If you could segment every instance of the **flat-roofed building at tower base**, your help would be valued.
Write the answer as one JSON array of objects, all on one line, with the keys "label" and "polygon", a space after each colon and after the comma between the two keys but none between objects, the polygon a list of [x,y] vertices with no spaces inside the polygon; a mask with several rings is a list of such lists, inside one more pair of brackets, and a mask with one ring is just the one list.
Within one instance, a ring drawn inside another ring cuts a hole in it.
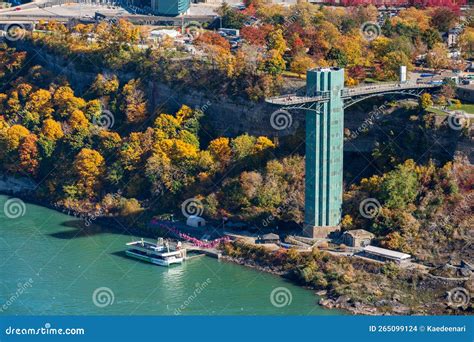
[{"label": "flat-roofed building at tower base", "polygon": [[340,230],[340,226],[317,226],[305,224],[303,230],[303,234],[306,236],[317,239],[320,238],[325,238],[329,237],[332,233],[341,231]]}]

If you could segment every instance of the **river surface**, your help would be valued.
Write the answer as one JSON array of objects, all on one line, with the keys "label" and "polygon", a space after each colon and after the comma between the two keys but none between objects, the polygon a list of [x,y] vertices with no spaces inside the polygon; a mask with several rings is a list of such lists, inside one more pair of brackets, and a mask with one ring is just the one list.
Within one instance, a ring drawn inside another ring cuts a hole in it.
[{"label": "river surface", "polygon": [[[16,201],[12,202],[12,197],[0,195],[0,315],[248,315],[333,315],[341,312],[322,308],[316,304],[318,299],[313,292],[294,285],[279,277],[234,264],[206,257],[190,260],[181,265],[168,268],[152,265],[124,256],[125,243],[139,238],[104,230],[97,226],[81,230],[76,228],[79,219],[44,207]],[[14,212],[12,203],[18,204],[19,212]]]}]

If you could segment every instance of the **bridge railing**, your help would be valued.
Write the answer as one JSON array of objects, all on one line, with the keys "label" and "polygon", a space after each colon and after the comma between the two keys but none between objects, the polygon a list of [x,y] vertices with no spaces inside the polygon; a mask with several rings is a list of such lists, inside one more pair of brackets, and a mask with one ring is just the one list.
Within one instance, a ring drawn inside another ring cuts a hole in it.
[{"label": "bridge railing", "polygon": [[331,92],[329,91],[318,91],[315,93],[315,97],[320,97],[322,99],[326,100],[330,98],[331,94]]},{"label": "bridge railing", "polygon": [[[432,88],[438,85],[427,83],[384,83],[386,84],[381,84],[366,86],[362,86],[351,88],[345,88],[340,91],[343,98],[348,98],[354,96],[379,93],[401,90],[419,89]],[[265,102],[286,106],[314,102],[324,102],[331,98],[331,91],[316,91],[313,96],[306,96],[296,93],[267,98]]]},{"label": "bridge railing", "polygon": [[300,95],[299,93],[295,93],[278,96],[267,98],[266,102],[274,104],[285,105],[292,105],[310,102],[314,102],[327,101],[331,95],[331,91],[318,91],[312,96]]},{"label": "bridge railing", "polygon": [[367,86],[363,86],[351,88],[347,88],[342,90],[341,94],[343,97],[350,96],[367,94],[401,89],[416,89],[429,88],[435,86],[428,83],[391,83],[389,84],[382,84]]}]

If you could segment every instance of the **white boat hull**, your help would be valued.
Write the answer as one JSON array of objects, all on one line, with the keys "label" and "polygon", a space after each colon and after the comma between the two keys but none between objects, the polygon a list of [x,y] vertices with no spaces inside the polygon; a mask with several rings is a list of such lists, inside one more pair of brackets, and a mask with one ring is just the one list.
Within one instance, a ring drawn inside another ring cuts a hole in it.
[{"label": "white boat hull", "polygon": [[151,263],[158,265],[167,267],[173,264],[180,264],[183,262],[184,258],[176,258],[176,257],[165,259],[167,260],[151,257],[153,256],[147,256],[132,252],[127,250],[126,253],[128,256]]}]

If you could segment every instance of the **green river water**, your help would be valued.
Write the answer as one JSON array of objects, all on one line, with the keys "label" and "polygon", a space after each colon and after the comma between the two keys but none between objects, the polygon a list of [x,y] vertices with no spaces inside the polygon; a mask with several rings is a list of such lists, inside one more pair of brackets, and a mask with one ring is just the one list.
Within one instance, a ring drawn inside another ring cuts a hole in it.
[{"label": "green river water", "polygon": [[0,315],[225,315],[328,315],[341,313],[334,310],[326,310],[316,304],[318,299],[313,292],[296,286],[279,277],[230,263],[206,257],[190,260],[181,265],[168,268],[152,265],[124,256],[125,243],[138,238],[103,230],[97,227],[79,231],[74,225],[79,219],[41,206],[26,204],[21,216],[12,219],[5,215],[5,203],[11,197],[0,195]]}]

